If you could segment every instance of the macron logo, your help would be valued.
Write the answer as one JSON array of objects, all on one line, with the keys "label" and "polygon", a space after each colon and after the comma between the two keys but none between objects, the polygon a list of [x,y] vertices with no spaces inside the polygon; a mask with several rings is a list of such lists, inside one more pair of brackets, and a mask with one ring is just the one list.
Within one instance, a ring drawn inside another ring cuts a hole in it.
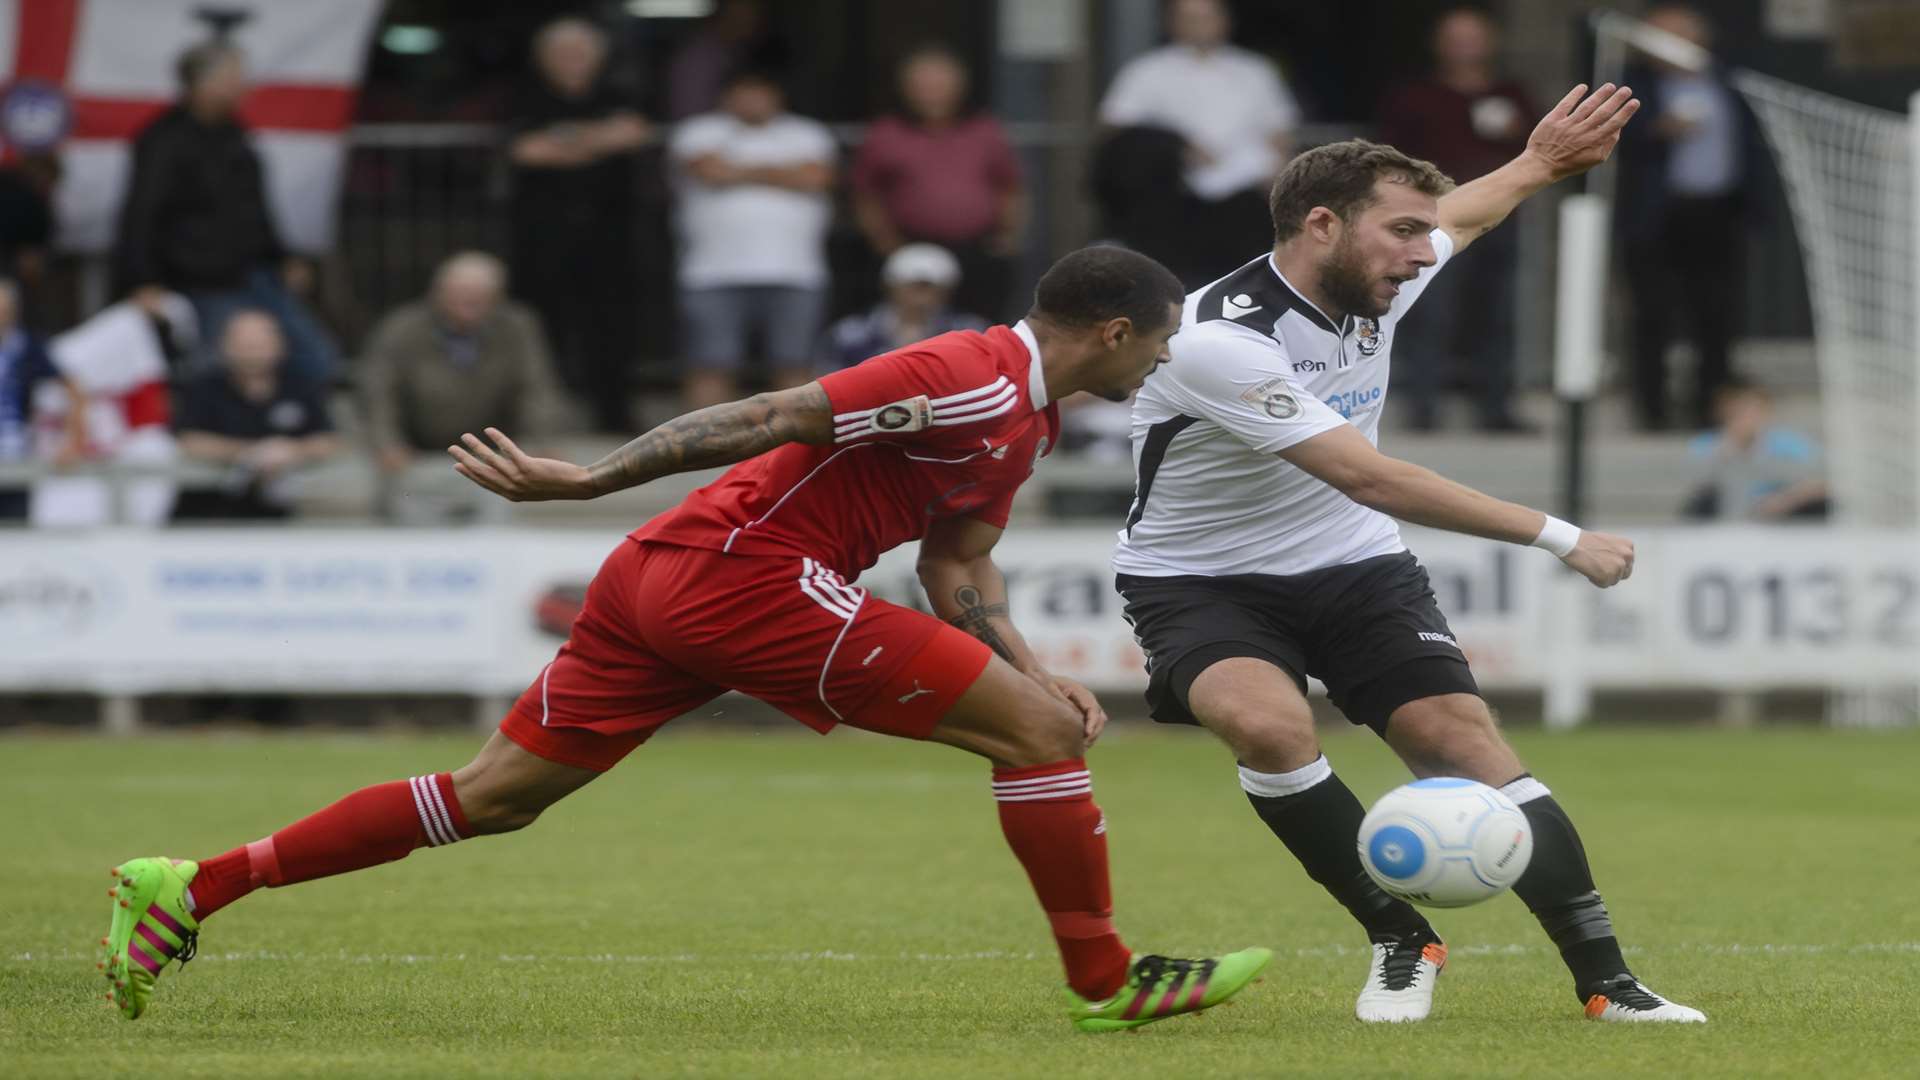
[{"label": "macron logo", "polygon": [[1224,317],[1231,320],[1237,320],[1261,309],[1261,305],[1254,302],[1250,295],[1244,293],[1229,297],[1222,297],[1222,308]]},{"label": "macron logo", "polygon": [[1430,632],[1417,632],[1417,636],[1424,641],[1430,642],[1443,643],[1458,649],[1457,641],[1451,636],[1445,634]]}]

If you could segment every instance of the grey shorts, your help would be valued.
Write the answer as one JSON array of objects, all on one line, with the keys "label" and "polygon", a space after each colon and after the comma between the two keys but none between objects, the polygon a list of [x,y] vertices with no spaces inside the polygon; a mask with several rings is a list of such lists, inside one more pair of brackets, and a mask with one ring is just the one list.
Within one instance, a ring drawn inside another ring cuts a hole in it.
[{"label": "grey shorts", "polygon": [[748,355],[751,338],[757,333],[762,343],[762,356],[774,368],[812,368],[819,340],[826,301],[825,288],[766,285],[735,285],[681,288],[684,351],[687,362],[695,369],[731,371],[740,367]]}]

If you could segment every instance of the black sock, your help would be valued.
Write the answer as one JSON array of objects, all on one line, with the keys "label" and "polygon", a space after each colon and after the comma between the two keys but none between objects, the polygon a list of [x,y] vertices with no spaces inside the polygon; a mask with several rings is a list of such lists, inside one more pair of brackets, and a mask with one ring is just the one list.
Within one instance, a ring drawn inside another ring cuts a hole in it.
[{"label": "black sock", "polygon": [[1518,804],[1530,823],[1535,846],[1527,869],[1512,889],[1527,904],[1559,951],[1574,979],[1576,996],[1584,1002],[1603,981],[1629,971],[1603,901],[1594,884],[1584,849],[1572,822],[1544,785],[1525,774],[1500,789]]},{"label": "black sock", "polygon": [[1356,840],[1366,810],[1338,776],[1334,775],[1324,756],[1304,768],[1281,774],[1263,774],[1241,766],[1241,782],[1255,811],[1316,881],[1349,910],[1374,942],[1397,940],[1414,933],[1424,933],[1439,941],[1425,918],[1409,904],[1386,894],[1367,876],[1359,860]]}]

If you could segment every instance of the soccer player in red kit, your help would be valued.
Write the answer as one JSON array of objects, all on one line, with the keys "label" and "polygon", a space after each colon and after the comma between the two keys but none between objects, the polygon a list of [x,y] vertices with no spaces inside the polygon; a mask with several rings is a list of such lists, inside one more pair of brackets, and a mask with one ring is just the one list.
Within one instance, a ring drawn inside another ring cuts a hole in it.
[{"label": "soccer player in red kit", "polygon": [[[1212,1006],[1246,986],[1271,958],[1264,948],[1195,961],[1131,953],[1113,928],[1105,832],[1083,753],[1107,719],[1086,689],[1046,671],[1009,620],[1004,579],[990,558],[1017,489],[1060,436],[1056,401],[1080,390],[1123,401],[1167,355],[1183,302],[1182,284],[1154,260],[1116,247],[1091,247],[1063,257],[1039,282],[1034,309],[1019,325],[937,336],[804,385],[686,414],[640,437],[590,467],[527,456],[495,429],[450,449],[462,474],[503,497],[518,500],[587,499],[674,473],[738,463],[720,478],[634,532],[603,562],[565,644],[524,693],[478,756],[462,769],[368,787],[270,836],[201,862],[146,857],[114,868],[116,905],[101,964],[123,1014],[139,1016],[164,965],[193,951],[201,921],[257,887],[287,885],[401,859],[416,848],[516,830],[623,758],[666,722],[732,689],[753,695],[822,733],[839,724],[960,747],[989,759],[1001,824],[1049,919],[1066,971],[1071,1020],[1083,1030],[1117,1030]],[[939,619],[875,598],[854,582],[885,550],[918,539],[920,577]]]}]

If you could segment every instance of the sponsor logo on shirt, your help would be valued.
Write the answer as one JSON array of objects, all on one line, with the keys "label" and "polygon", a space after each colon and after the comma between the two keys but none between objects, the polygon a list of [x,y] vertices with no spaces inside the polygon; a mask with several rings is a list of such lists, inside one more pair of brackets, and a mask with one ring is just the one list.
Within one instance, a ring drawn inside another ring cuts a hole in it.
[{"label": "sponsor logo on shirt", "polygon": [[1450,635],[1433,632],[1417,632],[1417,636],[1423,641],[1448,644],[1458,650],[1458,642]]},{"label": "sponsor logo on shirt", "polygon": [[1250,405],[1259,407],[1275,420],[1290,420],[1300,415],[1302,408],[1287,382],[1282,379],[1270,379],[1251,388],[1240,395],[1241,400]]},{"label": "sponsor logo on shirt", "polygon": [[1382,387],[1374,386],[1365,389],[1336,393],[1324,399],[1325,404],[1346,418],[1351,419],[1355,413],[1365,411],[1369,408],[1377,405],[1382,395]]},{"label": "sponsor logo on shirt", "polygon": [[1326,371],[1328,366],[1325,361],[1302,360],[1292,362],[1292,370],[1297,373],[1313,373]]}]

